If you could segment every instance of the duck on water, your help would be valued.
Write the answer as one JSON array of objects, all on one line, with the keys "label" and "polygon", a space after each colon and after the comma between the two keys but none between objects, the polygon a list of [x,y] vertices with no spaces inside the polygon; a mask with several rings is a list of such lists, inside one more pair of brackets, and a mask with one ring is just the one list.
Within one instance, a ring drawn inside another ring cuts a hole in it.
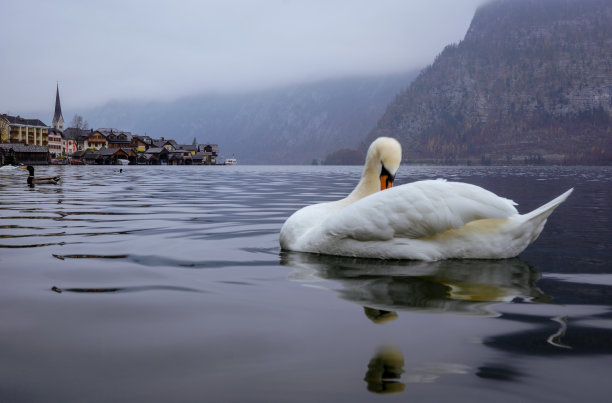
[{"label": "duck on water", "polygon": [[35,177],[34,172],[34,167],[30,165],[26,166],[28,167],[22,168],[28,170],[29,174],[27,181],[27,185],[42,184],[58,184],[61,180],[61,176],[57,176]]}]

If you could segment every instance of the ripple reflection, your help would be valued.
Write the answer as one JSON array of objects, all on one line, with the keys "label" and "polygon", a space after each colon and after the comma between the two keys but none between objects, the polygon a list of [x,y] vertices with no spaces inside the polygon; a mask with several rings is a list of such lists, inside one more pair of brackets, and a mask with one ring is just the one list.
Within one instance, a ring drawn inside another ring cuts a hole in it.
[{"label": "ripple reflection", "polygon": [[193,288],[177,286],[155,285],[151,286],[138,286],[116,287],[92,288],[60,288],[54,285],[50,290],[60,294],[64,292],[81,293],[119,293],[130,292],[153,291],[159,290],[166,291],[177,291],[203,293],[205,291]]},{"label": "ripple reflection", "polygon": [[519,259],[495,260],[451,260],[436,262],[396,261],[384,261],[319,255],[291,252],[282,252],[281,257],[281,264],[295,269],[288,278],[302,282],[332,280],[337,282],[343,287],[337,291],[341,298],[354,302],[364,307],[366,316],[376,323],[383,323],[397,317],[394,311],[405,311],[470,315],[499,316],[490,306],[499,302],[527,301],[548,302],[550,298],[535,287],[540,275],[531,269],[529,265]]}]

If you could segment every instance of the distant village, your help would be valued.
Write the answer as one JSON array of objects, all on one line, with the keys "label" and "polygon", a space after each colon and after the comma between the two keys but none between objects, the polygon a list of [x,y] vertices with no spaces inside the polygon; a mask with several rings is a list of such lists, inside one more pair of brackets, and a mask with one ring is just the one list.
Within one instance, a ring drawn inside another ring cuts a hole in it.
[{"label": "distant village", "polygon": [[112,128],[91,129],[74,127],[64,129],[64,120],[62,115],[58,86],[56,92],[55,113],[50,127],[38,119],[29,119],[0,113],[0,165],[16,164],[31,165],[65,164],[112,165],[122,164],[141,165],[217,165],[218,144],[197,144],[194,138],[193,144],[178,144],[175,140],[162,137],[158,139]]}]

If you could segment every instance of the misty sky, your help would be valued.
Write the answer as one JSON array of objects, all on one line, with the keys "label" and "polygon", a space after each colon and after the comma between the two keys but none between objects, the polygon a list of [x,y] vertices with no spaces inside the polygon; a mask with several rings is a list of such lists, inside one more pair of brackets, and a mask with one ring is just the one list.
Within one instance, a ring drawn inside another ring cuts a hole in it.
[{"label": "misty sky", "polygon": [[32,111],[53,110],[56,82],[59,81],[64,119],[68,122],[79,109],[99,105],[115,99],[163,100],[210,91],[243,91],[336,77],[404,72],[429,65],[444,46],[462,40],[480,0],[192,0],[156,1],[106,0],[102,1],[70,0],[10,0],[2,5],[2,20],[0,27],[0,112],[25,116]]}]

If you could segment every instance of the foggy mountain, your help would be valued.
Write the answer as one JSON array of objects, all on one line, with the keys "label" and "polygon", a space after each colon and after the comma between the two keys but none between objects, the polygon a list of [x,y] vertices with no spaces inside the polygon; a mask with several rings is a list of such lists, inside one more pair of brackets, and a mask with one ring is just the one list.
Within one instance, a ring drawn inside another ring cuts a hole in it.
[{"label": "foggy mountain", "polygon": [[323,159],[329,153],[340,148],[356,148],[376,124],[388,104],[397,93],[408,86],[417,73],[392,76],[337,79],[245,94],[209,94],[165,102],[112,102],[100,107],[82,111],[82,115],[92,127],[111,127],[157,138],[172,138],[181,143],[191,144],[194,137],[201,143],[218,143],[221,156],[228,157],[235,156],[241,164],[310,164],[313,159]]},{"label": "foggy mountain", "polygon": [[409,88],[401,92],[389,106],[377,126],[362,144],[362,151],[376,136],[387,135],[398,138],[403,146],[405,160],[412,162],[455,163],[478,162],[501,164],[545,163],[612,164],[612,2],[608,0],[497,0],[478,8],[463,42],[446,47],[432,65],[422,71]]}]

